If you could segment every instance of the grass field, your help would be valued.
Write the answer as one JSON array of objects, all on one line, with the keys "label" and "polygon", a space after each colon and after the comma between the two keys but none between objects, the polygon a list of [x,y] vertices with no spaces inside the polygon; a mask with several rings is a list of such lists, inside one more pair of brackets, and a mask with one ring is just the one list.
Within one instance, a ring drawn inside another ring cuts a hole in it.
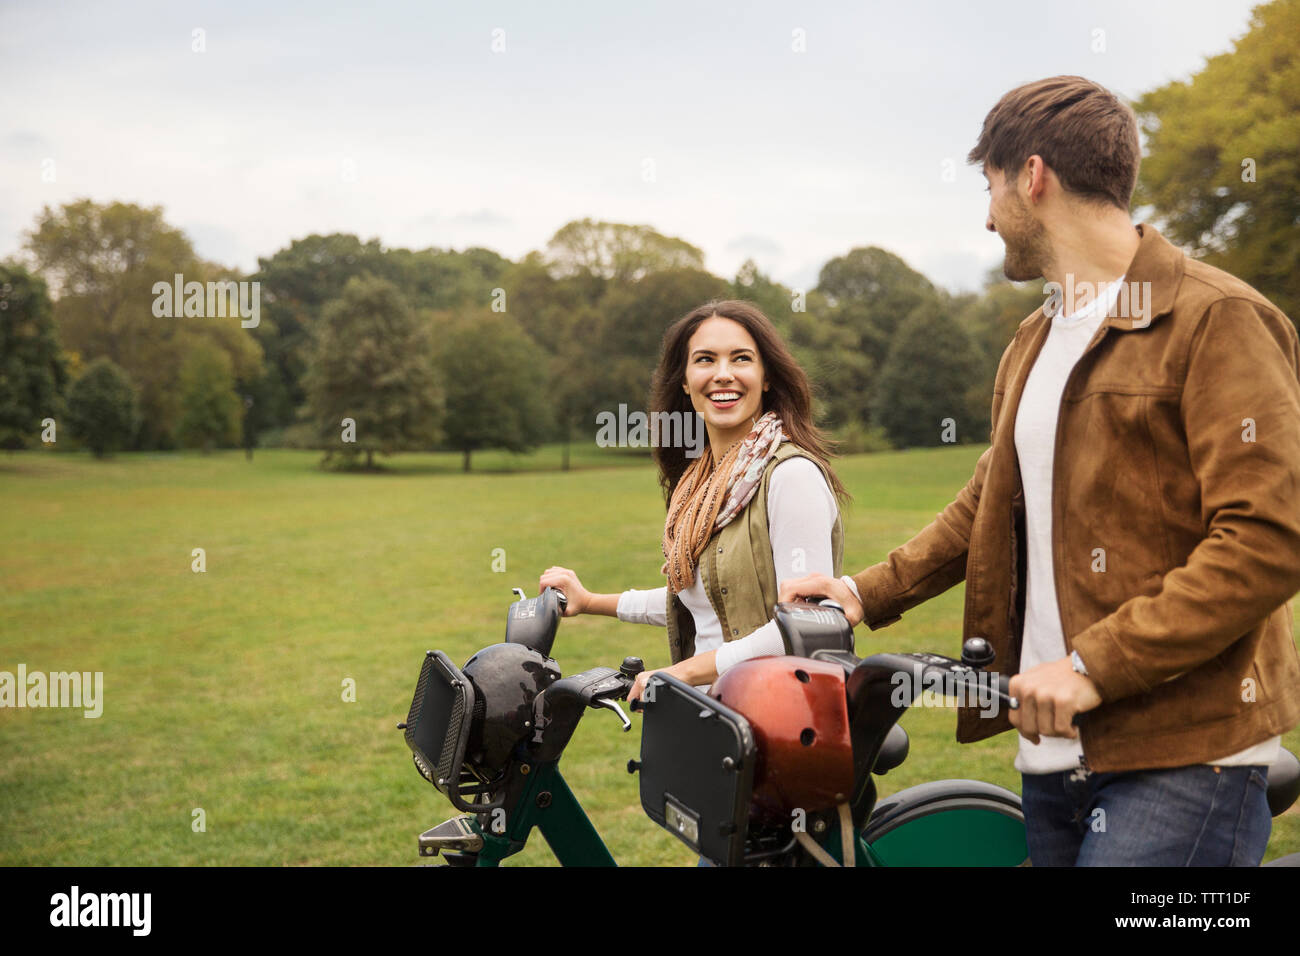
[{"label": "grass field", "polygon": [[[105,707],[99,720],[65,709],[0,709],[0,865],[412,864],[417,833],[455,812],[416,772],[395,724],[404,718],[425,648],[440,648],[461,663],[481,646],[501,639],[512,585],[535,593],[540,570],[555,563],[571,567],[597,592],[658,586],[663,507],[651,465],[595,448],[575,450],[574,472],[558,472],[559,449],[549,446],[530,456],[478,453],[473,474],[463,475],[458,455],[402,455],[382,474],[321,473],[314,452],[260,451],[250,464],[241,453],[126,455],[102,463],[77,454],[20,453],[0,459],[0,671],[103,671]],[[856,501],[846,514],[845,569],[858,571],[923,527],[968,479],[980,448],[958,447],[847,458],[836,467]],[[567,779],[620,863],[692,866],[692,853],[645,817],[624,763],[638,752],[638,729],[624,736],[610,713],[590,712],[562,762]],[[1018,790],[1012,734],[964,747],[953,742],[953,713],[916,708],[903,721],[913,739],[909,761],[881,780],[883,793],[938,777],[977,777]],[[638,653],[651,667],[668,663],[663,630],[583,616],[562,622],[554,653],[566,674]],[[859,649],[958,651],[962,589],[957,588],[883,631],[858,633]],[[1300,849],[1300,810],[1275,821],[1268,858]],[[549,865],[554,861],[540,837],[510,863]],[[190,570],[195,547],[206,552],[206,573]],[[506,572],[491,570],[496,548],[505,549]],[[355,681],[356,702],[343,701],[344,680]],[[204,810],[206,831],[191,829],[197,808]],[[1285,739],[1300,751],[1300,730]]]}]

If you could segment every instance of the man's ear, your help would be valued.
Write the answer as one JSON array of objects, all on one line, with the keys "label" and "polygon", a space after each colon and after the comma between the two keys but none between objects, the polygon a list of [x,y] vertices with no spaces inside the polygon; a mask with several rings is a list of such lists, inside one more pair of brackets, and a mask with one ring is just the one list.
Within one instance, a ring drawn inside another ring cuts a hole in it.
[{"label": "man's ear", "polygon": [[1047,183],[1047,167],[1041,156],[1033,153],[1025,162],[1020,180],[1024,183],[1028,199],[1033,202],[1037,202],[1042,199]]}]

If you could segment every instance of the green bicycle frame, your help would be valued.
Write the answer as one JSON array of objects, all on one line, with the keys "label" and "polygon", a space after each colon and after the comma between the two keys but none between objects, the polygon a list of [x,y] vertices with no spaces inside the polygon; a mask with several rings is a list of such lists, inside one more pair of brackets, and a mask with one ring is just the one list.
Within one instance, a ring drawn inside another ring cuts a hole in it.
[{"label": "green bicycle frame", "polygon": [[[975,806],[955,806],[922,813],[868,840],[860,833],[855,837],[856,867],[1000,866],[1022,866],[1027,856],[1023,820],[992,808]],[[523,850],[534,828],[540,831],[561,866],[617,866],[615,861],[562,775],[556,762],[532,766],[513,813],[488,814],[490,824],[485,831],[476,817],[471,825],[485,840],[474,865],[488,868]],[[832,824],[818,842],[838,863],[842,860],[838,823]],[[500,819],[500,830],[491,824]]]},{"label": "green bicycle frame", "polygon": [[483,867],[497,866],[502,860],[523,850],[533,828],[539,829],[561,866],[616,866],[615,861],[561,774],[556,762],[532,767],[513,814],[502,813],[497,819],[503,822],[499,833],[492,824],[484,831],[476,818],[471,826],[483,836],[484,844],[478,855],[476,866]]}]

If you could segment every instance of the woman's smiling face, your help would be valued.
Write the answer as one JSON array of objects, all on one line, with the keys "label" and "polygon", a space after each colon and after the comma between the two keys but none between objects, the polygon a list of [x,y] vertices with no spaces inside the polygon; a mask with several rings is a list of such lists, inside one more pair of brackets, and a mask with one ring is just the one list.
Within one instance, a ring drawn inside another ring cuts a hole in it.
[{"label": "woman's smiling face", "polygon": [[694,408],[705,420],[715,452],[746,436],[752,426],[752,419],[762,413],[762,394],[767,385],[762,359],[755,340],[743,326],[734,320],[715,315],[701,322],[688,341],[685,388]]}]

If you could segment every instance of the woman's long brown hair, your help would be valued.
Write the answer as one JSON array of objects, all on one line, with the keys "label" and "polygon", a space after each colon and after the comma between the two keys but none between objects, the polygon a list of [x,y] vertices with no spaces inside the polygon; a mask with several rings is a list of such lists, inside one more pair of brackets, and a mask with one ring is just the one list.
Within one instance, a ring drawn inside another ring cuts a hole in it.
[{"label": "woman's long brown hair", "polygon": [[[706,303],[675,322],[665,333],[659,362],[652,381],[650,408],[652,412],[678,412],[684,416],[696,414],[690,398],[681,386],[685,382],[689,340],[701,323],[716,315],[740,323],[756,342],[770,387],[761,397],[761,412],[774,411],[781,418],[783,434],[825,466],[833,493],[842,504],[852,499],[828,463],[834,455],[833,444],[813,423],[811,390],[807,376],[791,354],[770,320],[752,303],[739,300],[722,300]],[[655,445],[653,454],[660,471],[660,483],[667,505],[688,464],[684,442]]]}]

